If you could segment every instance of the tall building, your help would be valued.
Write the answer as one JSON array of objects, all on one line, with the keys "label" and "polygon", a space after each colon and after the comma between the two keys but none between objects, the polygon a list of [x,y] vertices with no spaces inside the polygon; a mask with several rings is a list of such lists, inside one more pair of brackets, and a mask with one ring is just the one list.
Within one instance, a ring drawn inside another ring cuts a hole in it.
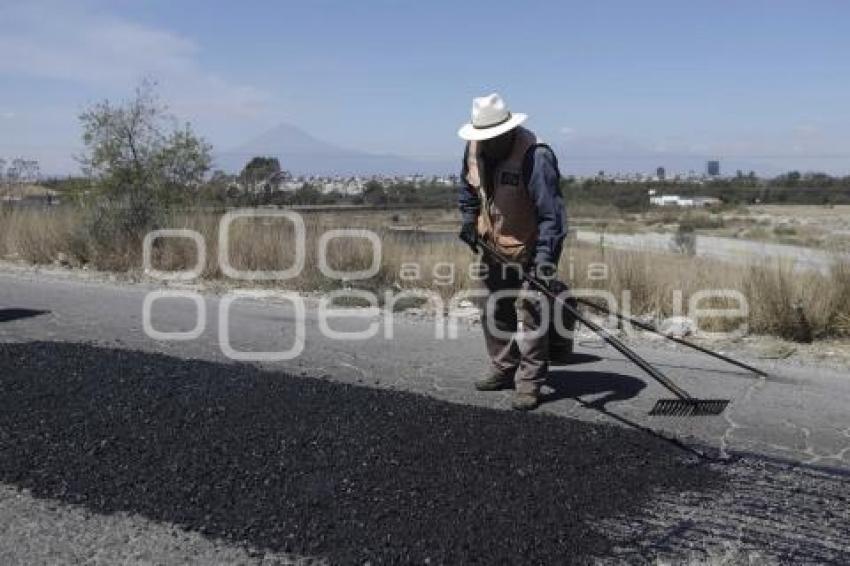
[{"label": "tall building", "polygon": [[720,176],[720,165],[719,161],[715,160],[711,160],[707,162],[707,174],[710,176]]},{"label": "tall building", "polygon": [[666,174],[665,168],[663,166],[659,166],[656,171],[656,177],[660,180],[665,180]]}]

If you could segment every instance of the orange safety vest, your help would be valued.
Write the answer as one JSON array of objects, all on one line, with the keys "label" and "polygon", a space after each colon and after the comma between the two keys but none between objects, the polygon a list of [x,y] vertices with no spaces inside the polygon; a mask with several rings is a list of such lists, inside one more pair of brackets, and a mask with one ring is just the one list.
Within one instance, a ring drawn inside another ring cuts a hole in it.
[{"label": "orange safety vest", "polygon": [[514,261],[525,263],[530,259],[535,247],[538,235],[536,207],[529,194],[522,171],[523,161],[528,150],[539,142],[535,134],[522,127],[517,127],[514,145],[507,158],[496,166],[492,176],[493,184],[492,190],[485,190],[479,165],[481,163],[480,142],[470,141],[467,150],[467,169],[466,180],[479,194],[481,205],[477,226],[479,236],[489,240],[504,255]]}]

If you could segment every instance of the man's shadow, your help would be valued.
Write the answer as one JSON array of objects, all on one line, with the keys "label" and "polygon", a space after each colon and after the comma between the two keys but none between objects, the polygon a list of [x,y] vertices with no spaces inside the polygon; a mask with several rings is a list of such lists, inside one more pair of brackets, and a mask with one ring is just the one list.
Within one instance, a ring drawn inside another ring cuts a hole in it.
[{"label": "man's shadow", "polygon": [[[624,401],[636,397],[646,386],[645,382],[632,376],[616,373],[593,371],[561,369],[550,370],[546,383],[553,391],[543,396],[543,403],[552,402],[562,399],[571,399],[581,403],[583,407],[604,410],[608,402]],[[573,354],[573,356],[582,356],[588,359],[572,363],[586,363],[600,360],[597,356],[586,354]],[[593,400],[586,402],[581,397],[601,395]]]},{"label": "man's shadow", "polygon": [[49,313],[51,311],[43,310],[38,310],[22,308],[0,308],[0,323],[4,322],[8,322],[20,319],[33,317]]}]

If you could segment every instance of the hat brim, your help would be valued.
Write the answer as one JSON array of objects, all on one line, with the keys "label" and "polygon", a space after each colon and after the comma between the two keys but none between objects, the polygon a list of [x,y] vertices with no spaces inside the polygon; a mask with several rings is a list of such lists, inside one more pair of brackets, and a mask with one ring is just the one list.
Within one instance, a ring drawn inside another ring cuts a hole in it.
[{"label": "hat brim", "polygon": [[528,116],[522,113],[513,113],[510,118],[505,122],[489,128],[476,128],[470,123],[463,125],[458,131],[458,136],[467,141],[480,141],[490,139],[498,136],[520,125],[526,120]]}]

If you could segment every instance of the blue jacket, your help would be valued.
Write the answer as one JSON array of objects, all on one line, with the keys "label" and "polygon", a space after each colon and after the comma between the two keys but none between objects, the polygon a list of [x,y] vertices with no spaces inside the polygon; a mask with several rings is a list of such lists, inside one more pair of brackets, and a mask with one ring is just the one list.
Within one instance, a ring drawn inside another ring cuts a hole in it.
[{"label": "blue jacket", "polygon": [[[534,255],[535,264],[548,263],[557,264],[562,250],[563,242],[567,234],[567,223],[565,206],[560,187],[560,174],[557,161],[553,151],[547,145],[539,144],[531,148],[525,156],[522,168],[525,184],[536,207],[538,230],[538,238]],[[480,211],[481,205],[477,191],[466,182],[467,164],[467,155],[465,151],[461,175],[461,184],[458,200],[463,222],[475,222]]]}]

